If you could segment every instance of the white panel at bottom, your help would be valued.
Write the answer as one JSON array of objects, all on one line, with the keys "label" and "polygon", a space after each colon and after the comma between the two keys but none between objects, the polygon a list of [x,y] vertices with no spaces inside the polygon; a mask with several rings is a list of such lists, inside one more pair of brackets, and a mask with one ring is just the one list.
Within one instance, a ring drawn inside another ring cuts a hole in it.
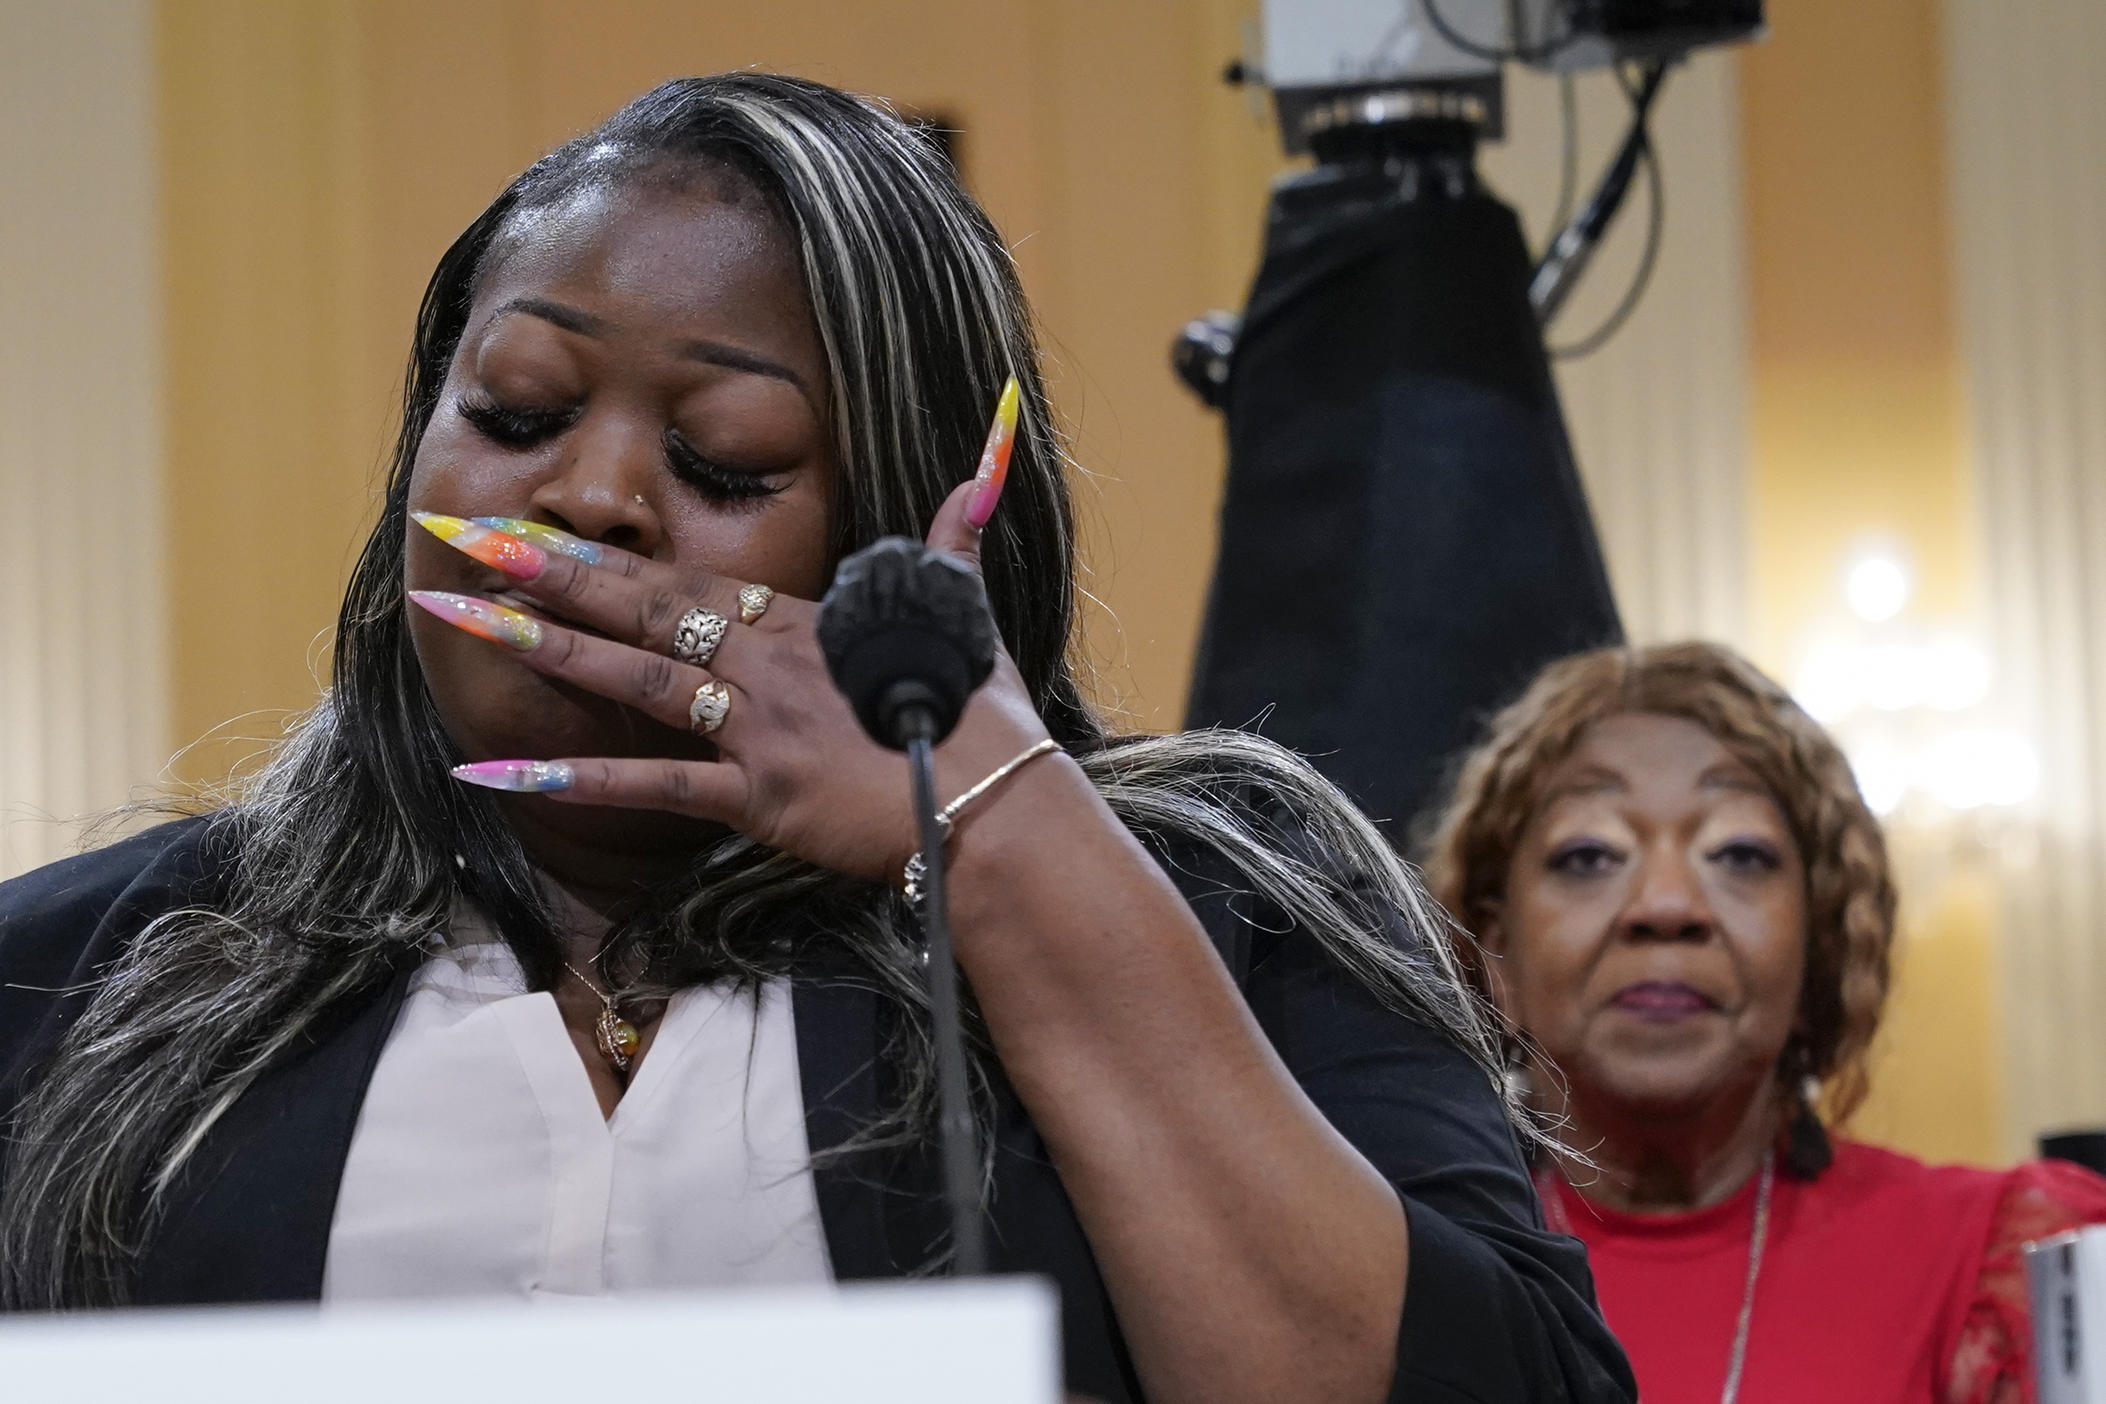
[{"label": "white panel at bottom", "polygon": [[274,1308],[120,1312],[0,1323],[0,1390],[8,1399],[63,1399],[68,1404],[280,1404],[289,1399],[308,1404],[460,1404],[483,1399],[519,1404],[573,1404],[596,1400],[743,1401],[770,1404],[1056,1404],[1060,1396],[1056,1300],[1050,1286],[1036,1279],[1010,1278],[974,1283],[905,1284],[612,1299],[534,1305],[431,1303],[384,1307]]}]

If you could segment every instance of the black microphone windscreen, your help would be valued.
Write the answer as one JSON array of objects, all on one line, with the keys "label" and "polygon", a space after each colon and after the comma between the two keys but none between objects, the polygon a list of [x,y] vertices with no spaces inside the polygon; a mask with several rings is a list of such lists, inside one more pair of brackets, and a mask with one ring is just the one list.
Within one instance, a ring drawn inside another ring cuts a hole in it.
[{"label": "black microphone windscreen", "polygon": [[908,538],[886,538],[843,561],[821,607],[816,631],[830,674],[873,739],[896,750],[906,747],[903,718],[910,709],[922,709],[934,722],[933,740],[941,740],[954,726],[969,697],[992,671],[997,638],[981,580],[964,566]]}]

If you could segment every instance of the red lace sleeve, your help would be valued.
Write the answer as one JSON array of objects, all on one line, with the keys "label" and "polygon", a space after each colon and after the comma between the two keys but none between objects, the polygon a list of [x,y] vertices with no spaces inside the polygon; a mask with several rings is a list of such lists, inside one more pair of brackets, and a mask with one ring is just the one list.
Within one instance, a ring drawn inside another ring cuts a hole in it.
[{"label": "red lace sleeve", "polygon": [[2045,1161],[2024,1164],[2009,1173],[1989,1230],[1975,1292],[1951,1354],[1944,1404],[2033,1404],[2032,1339],[2022,1252],[2022,1244],[2091,1223],[2106,1223],[2106,1179],[2067,1162]]}]

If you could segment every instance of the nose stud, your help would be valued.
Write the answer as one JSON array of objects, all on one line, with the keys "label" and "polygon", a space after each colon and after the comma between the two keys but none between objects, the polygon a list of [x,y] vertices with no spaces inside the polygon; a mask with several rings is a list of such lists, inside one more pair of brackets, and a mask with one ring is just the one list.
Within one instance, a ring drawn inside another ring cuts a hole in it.
[{"label": "nose stud", "polygon": [[641,494],[635,494],[634,501],[640,506],[646,504],[646,498]]}]

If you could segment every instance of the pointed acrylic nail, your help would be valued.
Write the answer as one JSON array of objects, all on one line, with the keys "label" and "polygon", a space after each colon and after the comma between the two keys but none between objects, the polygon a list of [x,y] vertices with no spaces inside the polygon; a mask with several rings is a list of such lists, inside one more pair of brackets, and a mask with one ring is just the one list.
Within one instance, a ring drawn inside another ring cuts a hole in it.
[{"label": "pointed acrylic nail", "polygon": [[436,537],[482,563],[494,567],[514,579],[525,581],[537,577],[546,566],[546,554],[536,546],[502,529],[452,516],[413,511],[411,517]]},{"label": "pointed acrylic nail", "polygon": [[507,645],[522,652],[531,650],[540,644],[543,634],[540,622],[523,613],[474,596],[445,592],[414,590],[407,593],[412,601],[443,620],[479,637]]},{"label": "pointed acrylic nail", "polygon": [[975,477],[976,489],[965,511],[968,522],[976,530],[984,528],[994,511],[1005,483],[1019,413],[1020,389],[1016,377],[1010,376],[1002,392]]},{"label": "pointed acrylic nail", "polygon": [[514,792],[541,793],[570,789],[576,780],[573,768],[565,762],[510,759],[460,765],[449,771],[453,778],[481,787]]},{"label": "pointed acrylic nail", "polygon": [[565,556],[586,564],[597,564],[603,559],[603,551],[599,546],[554,528],[526,520],[506,517],[481,516],[472,519],[475,524],[520,538],[549,553]]}]

